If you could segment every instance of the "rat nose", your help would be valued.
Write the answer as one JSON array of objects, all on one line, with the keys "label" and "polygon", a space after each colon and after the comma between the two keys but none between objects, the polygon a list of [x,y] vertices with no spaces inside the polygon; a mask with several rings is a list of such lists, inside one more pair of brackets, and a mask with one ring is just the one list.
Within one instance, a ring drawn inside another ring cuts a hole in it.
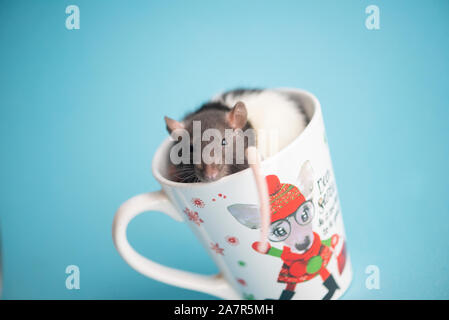
[{"label": "rat nose", "polygon": [[212,165],[205,165],[204,171],[205,177],[209,180],[213,180],[217,178],[219,172],[218,168]]}]

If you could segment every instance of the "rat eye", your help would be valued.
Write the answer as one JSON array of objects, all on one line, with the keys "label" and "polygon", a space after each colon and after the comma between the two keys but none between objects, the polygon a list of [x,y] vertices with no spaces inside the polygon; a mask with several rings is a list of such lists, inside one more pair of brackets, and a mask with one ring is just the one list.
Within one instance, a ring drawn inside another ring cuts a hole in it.
[{"label": "rat eye", "polygon": [[289,237],[291,229],[290,223],[286,220],[280,220],[276,222],[275,222],[270,225],[270,231],[268,236],[269,240],[275,242],[279,242],[283,241]]},{"label": "rat eye", "polygon": [[311,222],[314,216],[314,208],[313,203],[309,200],[308,200],[299,207],[295,214],[295,219],[299,225],[306,225]]},{"label": "rat eye", "polygon": [[221,144],[223,146],[227,145],[227,142],[225,138],[223,138]]}]

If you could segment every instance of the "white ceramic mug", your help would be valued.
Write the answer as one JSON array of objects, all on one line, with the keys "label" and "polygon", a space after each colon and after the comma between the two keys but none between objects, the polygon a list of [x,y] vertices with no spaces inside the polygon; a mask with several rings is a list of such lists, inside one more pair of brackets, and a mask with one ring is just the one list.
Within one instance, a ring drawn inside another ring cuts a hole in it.
[{"label": "white ceramic mug", "polygon": [[[346,248],[346,242],[338,196],[319,102],[313,95],[305,91],[293,89],[277,89],[289,94],[302,105],[304,111],[310,120],[305,130],[289,145],[261,163],[262,173],[266,176],[270,195],[271,223],[269,239],[270,249],[260,253],[257,245],[260,235],[260,217],[258,207],[258,195],[252,171],[248,169],[210,183],[177,183],[167,179],[167,169],[170,140],[165,140],[155,154],[152,165],[153,174],[162,186],[162,190],[138,195],[125,202],[117,211],[113,225],[113,237],[116,248],[124,260],[137,271],[149,277],[172,285],[203,292],[227,299],[336,299],[344,293],[352,279],[351,267]],[[186,222],[209,253],[220,269],[220,274],[210,276],[197,274],[168,267],[154,262],[137,253],[127,241],[126,230],[129,223],[134,217],[145,211],[162,211],[176,220]]]}]

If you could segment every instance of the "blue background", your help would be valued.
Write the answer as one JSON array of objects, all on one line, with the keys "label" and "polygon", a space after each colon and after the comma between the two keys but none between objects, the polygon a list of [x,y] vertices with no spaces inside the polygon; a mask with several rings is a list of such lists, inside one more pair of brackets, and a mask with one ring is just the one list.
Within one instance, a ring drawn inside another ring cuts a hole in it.
[{"label": "blue background", "polygon": [[[111,237],[113,213],[122,202],[135,194],[159,188],[150,171],[151,159],[159,143],[166,137],[163,116],[180,117],[217,92],[239,86],[296,87],[312,91],[321,101],[338,185],[354,271],[354,280],[344,299],[449,299],[449,266],[448,143],[449,1],[355,0],[349,1],[77,1],[2,1],[0,7],[0,156],[1,229],[3,241],[4,299],[214,299],[208,295],[168,286],[144,277],[130,268],[115,251]],[[129,227],[129,240],[137,250],[161,263],[203,273],[213,274],[218,270],[186,225],[174,221],[160,213],[140,215]],[[65,29],[65,7],[71,4],[79,5],[81,13],[81,30]],[[71,264],[79,265],[81,273],[81,290],[67,290],[65,268]],[[365,28],[366,8],[370,3],[380,7],[380,30],[372,31]],[[380,290],[367,290],[365,268],[374,264],[380,268]]]}]

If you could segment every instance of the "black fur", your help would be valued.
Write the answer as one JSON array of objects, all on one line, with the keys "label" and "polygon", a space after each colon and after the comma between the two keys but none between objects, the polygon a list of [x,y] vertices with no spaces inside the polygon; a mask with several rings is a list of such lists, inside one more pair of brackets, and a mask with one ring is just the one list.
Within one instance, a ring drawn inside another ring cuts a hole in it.
[{"label": "black fur", "polygon": [[223,94],[223,99],[226,99],[229,95],[238,96],[248,93],[252,93],[259,92],[263,91],[263,89],[256,88],[250,89],[238,88],[227,92]]}]

